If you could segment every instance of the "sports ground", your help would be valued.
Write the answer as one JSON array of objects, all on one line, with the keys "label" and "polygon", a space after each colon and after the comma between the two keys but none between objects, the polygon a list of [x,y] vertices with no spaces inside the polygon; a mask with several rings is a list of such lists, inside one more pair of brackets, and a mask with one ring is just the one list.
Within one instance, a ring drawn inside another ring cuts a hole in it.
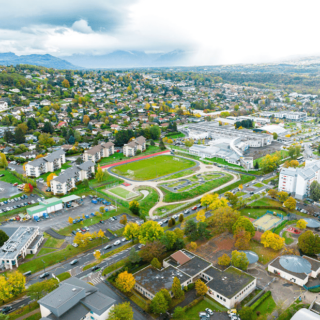
[{"label": "sports ground", "polygon": [[191,160],[174,156],[168,155],[162,155],[154,157],[117,166],[110,170],[115,173],[126,178],[134,180],[150,180],[193,167],[195,166],[195,162]]},{"label": "sports ground", "polygon": [[133,192],[129,191],[122,187],[114,187],[116,188],[108,189],[107,191],[116,195],[124,199],[128,199],[136,197],[139,194],[137,194]]},{"label": "sports ground", "polygon": [[269,214],[266,214],[254,221],[253,224],[257,229],[261,229],[265,231],[270,229],[274,227],[278,222],[282,220],[280,217],[274,215],[267,213]]}]

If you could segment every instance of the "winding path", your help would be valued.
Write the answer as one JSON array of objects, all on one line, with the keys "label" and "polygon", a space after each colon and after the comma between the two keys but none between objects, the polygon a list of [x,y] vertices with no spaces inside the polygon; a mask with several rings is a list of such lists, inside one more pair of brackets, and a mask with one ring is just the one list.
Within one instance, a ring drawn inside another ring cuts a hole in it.
[{"label": "winding path", "polygon": [[[160,207],[167,205],[176,204],[182,204],[201,199],[204,195],[209,194],[225,187],[234,183],[239,180],[240,180],[239,175],[231,172],[227,172],[233,177],[231,181],[209,191],[205,193],[191,199],[174,202],[163,202],[164,196],[158,185],[161,181],[159,177],[156,181],[152,180],[142,181],[135,181],[125,178],[114,173],[110,169],[114,166],[119,165],[123,163],[129,163],[126,161],[116,163],[105,166],[101,169],[108,170],[109,174],[115,177],[119,178],[119,177],[129,184],[131,185],[125,188],[129,191],[134,191],[135,187],[148,186],[154,188],[158,192],[159,196],[159,200],[157,204],[150,209],[149,213],[150,219],[155,219],[158,217],[154,215],[155,210]],[[187,178],[192,176],[196,174],[215,172],[219,171],[226,172],[220,168],[213,165],[207,165],[195,160],[200,168],[195,172],[182,178]],[[131,162],[155,156],[155,154],[149,156],[143,157],[137,159],[133,159],[128,162]],[[173,182],[181,179],[181,177],[169,180],[165,180],[166,184],[167,183]],[[168,152],[157,153],[156,155],[166,155]],[[178,157],[185,158],[180,156]]]}]

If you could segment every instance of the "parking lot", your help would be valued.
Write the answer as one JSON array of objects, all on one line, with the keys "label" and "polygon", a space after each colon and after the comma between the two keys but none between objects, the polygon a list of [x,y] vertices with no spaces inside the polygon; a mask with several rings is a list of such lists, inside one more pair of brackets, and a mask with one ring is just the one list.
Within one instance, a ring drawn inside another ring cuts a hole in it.
[{"label": "parking lot", "polygon": [[22,192],[20,191],[10,183],[4,182],[5,181],[0,181],[0,198],[9,198],[14,196],[20,193]]}]

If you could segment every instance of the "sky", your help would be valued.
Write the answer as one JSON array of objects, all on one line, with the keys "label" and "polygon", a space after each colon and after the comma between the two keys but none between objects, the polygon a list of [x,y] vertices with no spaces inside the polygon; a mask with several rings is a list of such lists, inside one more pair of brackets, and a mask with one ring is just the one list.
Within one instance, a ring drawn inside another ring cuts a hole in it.
[{"label": "sky", "polygon": [[101,55],[117,50],[131,50],[150,52],[167,52],[178,49],[188,51],[190,58],[189,63],[193,65],[205,65],[270,62],[284,60],[292,57],[320,55],[320,44],[318,40],[319,21],[318,14],[320,7],[319,0],[290,1],[284,0],[240,0],[90,0],[56,0],[52,1],[36,0],[0,0],[1,15],[0,24],[0,52],[13,52],[19,55],[28,54],[51,54],[58,57],[79,54]]}]

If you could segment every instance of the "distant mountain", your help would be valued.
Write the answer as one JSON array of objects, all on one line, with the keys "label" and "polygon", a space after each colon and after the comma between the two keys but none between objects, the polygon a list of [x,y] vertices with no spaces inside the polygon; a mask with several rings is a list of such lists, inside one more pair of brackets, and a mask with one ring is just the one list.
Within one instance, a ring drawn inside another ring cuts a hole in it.
[{"label": "distant mountain", "polygon": [[69,62],[53,56],[48,54],[42,55],[37,54],[25,55],[18,56],[13,53],[9,52],[7,53],[0,53],[0,65],[4,65],[9,66],[7,65],[27,64],[41,66],[49,68],[62,69],[79,69]]},{"label": "distant mountain", "polygon": [[163,54],[161,53],[147,53],[140,51],[123,51],[119,50],[105,55],[85,55],[77,54],[70,56],[65,56],[61,58],[66,60],[75,65],[78,65],[87,68],[123,68],[146,67],[176,66],[185,65],[188,59],[188,55],[185,51],[177,50]]}]

